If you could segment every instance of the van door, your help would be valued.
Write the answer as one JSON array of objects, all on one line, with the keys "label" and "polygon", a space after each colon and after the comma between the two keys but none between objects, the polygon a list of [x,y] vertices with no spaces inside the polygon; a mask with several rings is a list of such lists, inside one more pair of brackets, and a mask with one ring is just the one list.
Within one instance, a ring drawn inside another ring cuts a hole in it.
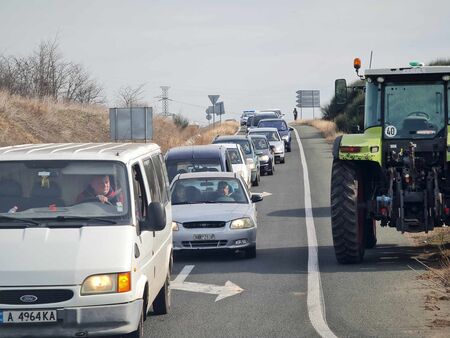
[{"label": "van door", "polygon": [[[153,247],[154,277],[154,285],[159,286],[163,286],[167,272],[167,267],[168,257],[165,249],[168,244],[163,240],[171,235],[167,233],[167,229],[171,227],[167,227],[161,231],[152,232]],[[161,192],[162,188],[159,182],[160,170],[155,166],[155,162],[153,159],[159,155],[154,155],[151,157],[145,158],[143,161],[146,181],[148,188],[151,202],[161,202]],[[149,295],[151,296],[150,301],[152,301],[159,291],[159,287],[155,287],[156,293]],[[166,209],[166,218],[171,220],[171,215],[167,213]]]},{"label": "van door", "polygon": [[167,222],[165,229],[155,233],[155,242],[159,249],[158,256],[156,257],[157,265],[157,280],[162,282],[165,280],[168,268],[171,263],[172,240],[171,231],[172,233],[171,224],[171,219],[172,221],[170,198],[169,182],[166,170],[162,156],[159,154],[151,157],[154,168],[154,175],[159,191],[158,202],[162,203],[165,209]]},{"label": "van door", "polygon": [[[139,257],[137,257],[138,265],[141,271],[147,278],[149,285],[154,285],[155,281],[155,264],[154,259],[155,255],[154,248],[154,241],[153,232],[147,231],[141,231],[140,228],[139,222],[145,220],[148,205],[150,201],[148,197],[151,196],[147,193],[146,184],[146,179],[140,163],[136,162],[132,167],[134,214],[135,212],[136,227],[138,234],[138,241]],[[149,297],[153,297],[157,296],[150,293],[155,292],[154,287],[149,287],[150,292]]]}]

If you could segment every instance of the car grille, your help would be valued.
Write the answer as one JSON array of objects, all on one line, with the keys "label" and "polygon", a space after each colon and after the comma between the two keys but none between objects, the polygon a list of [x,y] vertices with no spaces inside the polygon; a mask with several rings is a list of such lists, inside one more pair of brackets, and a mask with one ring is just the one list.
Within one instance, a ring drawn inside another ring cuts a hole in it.
[{"label": "car grille", "polygon": [[208,241],[183,241],[182,243],[183,247],[193,248],[206,247],[212,248],[217,247],[221,247],[226,246],[227,242],[226,240],[212,240]]},{"label": "car grille", "polygon": [[189,222],[183,223],[183,227],[186,228],[190,229],[197,228],[221,228],[225,226],[226,222],[216,221],[204,221],[202,222]]},{"label": "car grille", "polygon": [[74,294],[72,290],[58,289],[47,289],[43,290],[4,290],[0,291],[0,304],[19,305],[27,305],[42,304],[63,302],[71,299]]}]

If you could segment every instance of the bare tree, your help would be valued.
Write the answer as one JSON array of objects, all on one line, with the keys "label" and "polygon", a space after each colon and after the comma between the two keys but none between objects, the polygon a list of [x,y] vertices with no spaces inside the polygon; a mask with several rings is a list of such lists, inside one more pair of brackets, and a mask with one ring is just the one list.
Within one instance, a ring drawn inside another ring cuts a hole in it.
[{"label": "bare tree", "polygon": [[117,97],[119,106],[126,107],[146,106],[144,105],[146,104],[142,102],[143,98],[144,88],[145,84],[141,84],[136,87],[126,86],[119,89],[117,93]]},{"label": "bare tree", "polygon": [[58,100],[73,101],[83,103],[94,103],[103,102],[102,89],[100,85],[94,80],[90,76],[83,66],[75,63],[65,61],[60,53],[57,38],[41,42],[38,47],[31,56],[20,58],[12,56],[0,56],[0,89],[4,89],[11,93],[24,96],[41,98],[48,97]]}]

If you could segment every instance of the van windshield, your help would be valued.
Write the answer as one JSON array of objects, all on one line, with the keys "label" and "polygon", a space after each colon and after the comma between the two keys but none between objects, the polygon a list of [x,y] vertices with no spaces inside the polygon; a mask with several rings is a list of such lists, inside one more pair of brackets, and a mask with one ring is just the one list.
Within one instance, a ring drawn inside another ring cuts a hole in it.
[{"label": "van windshield", "polygon": [[53,219],[57,220],[80,218],[109,218],[117,223],[129,222],[129,195],[127,187],[126,172],[125,166],[119,162],[107,161],[78,161],[57,160],[53,161],[8,161],[0,162],[0,216],[9,216],[0,219],[0,227],[11,218],[30,219]]},{"label": "van windshield", "polygon": [[224,171],[222,167],[219,159],[192,159],[188,160],[172,160],[166,161],[166,165],[170,183],[176,175],[182,173],[201,172],[205,172],[216,171],[220,172]]}]

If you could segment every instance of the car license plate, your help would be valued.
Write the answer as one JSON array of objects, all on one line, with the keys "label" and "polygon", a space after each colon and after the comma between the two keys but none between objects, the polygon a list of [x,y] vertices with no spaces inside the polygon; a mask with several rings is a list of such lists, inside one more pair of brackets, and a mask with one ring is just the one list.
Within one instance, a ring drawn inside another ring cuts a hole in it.
[{"label": "car license plate", "polygon": [[57,317],[56,310],[34,310],[32,311],[0,311],[0,324],[9,324],[9,323],[13,324],[20,323],[36,323],[57,322]]},{"label": "car license plate", "polygon": [[194,240],[213,240],[215,239],[215,235],[213,234],[194,234],[193,237]]}]

